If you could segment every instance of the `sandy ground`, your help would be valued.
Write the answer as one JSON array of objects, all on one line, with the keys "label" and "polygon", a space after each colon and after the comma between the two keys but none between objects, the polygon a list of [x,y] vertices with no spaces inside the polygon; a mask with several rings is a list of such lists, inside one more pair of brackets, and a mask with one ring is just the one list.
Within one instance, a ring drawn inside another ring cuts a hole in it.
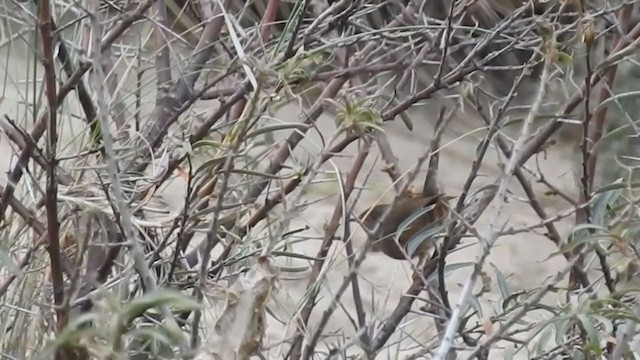
[{"label": "sandy ground", "polygon": [[[492,308],[499,309],[500,294],[496,282],[494,267],[499,268],[506,277],[512,290],[528,289],[542,284],[565,264],[560,257],[548,257],[555,249],[554,245],[543,236],[530,233],[501,238],[491,254],[486,270],[492,281],[491,291],[480,299],[484,307],[484,319],[494,314]],[[368,321],[381,321],[391,313],[401,295],[409,287],[410,269],[404,262],[391,260],[379,254],[370,254],[360,270],[359,275]],[[444,148],[441,159],[440,182],[447,194],[458,195],[467,176],[478,145],[484,134],[479,128],[481,123],[472,115],[460,112],[453,121],[443,140]],[[432,132],[433,104],[429,104],[428,109],[415,110],[411,115],[416,128],[411,133],[399,122],[384,126],[403,172],[412,166],[427,146]],[[401,358],[418,350],[421,344],[431,340],[434,335],[433,321],[426,316],[415,313],[408,315],[396,337],[389,340],[390,347],[384,350],[378,358]],[[307,225],[311,229],[300,235],[311,239],[294,244],[294,251],[311,256],[316,254],[325,222],[329,219],[338,198],[333,196],[311,206],[291,222],[291,230]],[[279,290],[271,300],[271,310],[280,320],[291,318],[304,295],[307,279],[305,274],[294,276],[285,273],[279,283]],[[570,193],[575,193],[571,172],[571,154],[568,148],[557,146],[549,149],[546,159],[539,157],[539,165],[546,177],[559,188]],[[325,268],[325,278],[319,297],[319,303],[311,318],[311,324],[316,323],[348,270],[342,246],[336,243],[331,250],[332,261]],[[353,298],[350,289],[342,297],[341,306],[335,312],[326,331],[335,333],[324,342],[340,346],[349,342],[354,330],[349,318],[354,316]],[[515,178],[511,188],[517,196],[509,202],[501,220],[508,221],[510,227],[519,227],[540,222],[527,203]],[[269,315],[265,343],[271,350],[264,354],[274,359],[281,358],[287,349],[276,345],[294,331],[293,322],[282,324]],[[356,209],[362,210],[391,184],[378,162],[372,172],[372,179]],[[29,100],[7,90],[0,105],[0,112],[15,118],[23,116],[20,103]],[[163,196],[173,210],[181,208],[185,184],[176,178],[166,186]],[[7,89],[17,86],[26,88],[20,81],[25,78],[29,67],[19,62],[11,62],[9,68],[1,67],[0,72],[7,72],[12,83],[7,83]],[[493,181],[499,173],[496,154],[492,149],[481,171],[484,176],[478,179],[474,188]],[[474,261],[480,250],[476,240],[469,239],[464,249],[451,254],[449,263]],[[320,137],[312,131],[295,152],[295,157],[302,159],[319,151]],[[447,280],[452,301],[454,303],[470,268],[454,271]],[[332,159],[322,170],[346,172],[357,149],[352,145],[345,153],[351,156]],[[8,142],[4,137],[0,139],[0,181],[5,182],[7,169],[13,160]],[[296,122],[299,111],[294,106],[288,106],[277,113],[273,121]],[[567,204],[555,198],[541,196],[543,204],[550,215],[567,208]],[[326,185],[311,186],[307,200],[327,196],[334,187]],[[318,129],[326,137],[334,128],[333,119],[324,115],[318,122]],[[494,210],[492,206],[476,225],[481,234],[488,230],[487,217]],[[501,349],[506,345],[502,344],[491,353],[493,358],[502,359]],[[371,167],[378,153],[374,150],[367,160],[367,167]],[[360,245],[365,238],[358,228],[355,244]],[[569,224],[560,222],[558,227],[563,234],[567,233]],[[66,139],[73,133],[73,127],[69,126],[63,130]],[[295,260],[292,265],[309,265],[305,260]],[[522,352],[515,358],[529,358],[529,353]],[[277,259],[281,264],[291,266],[293,262]],[[357,352],[357,346],[351,346],[348,350]],[[530,161],[528,165],[535,169],[535,164]],[[395,342],[401,337],[403,341]]]}]

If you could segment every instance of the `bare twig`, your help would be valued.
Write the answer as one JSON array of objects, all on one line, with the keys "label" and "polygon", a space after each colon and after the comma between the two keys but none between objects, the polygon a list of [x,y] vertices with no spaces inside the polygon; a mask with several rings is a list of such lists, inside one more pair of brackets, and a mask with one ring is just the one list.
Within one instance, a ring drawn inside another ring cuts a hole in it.
[{"label": "bare twig", "polygon": [[[538,152],[549,139],[554,134],[563,126],[563,122],[558,119],[554,119],[553,121],[537,132],[536,136],[528,141],[523,150],[523,155],[521,158],[519,165],[526,163],[531,156]],[[614,62],[614,55],[627,48],[625,42],[618,42],[614,47],[612,54],[600,64],[596,68],[593,75],[589,81],[592,88],[596,84],[610,71],[610,67]],[[580,103],[584,98],[586,91],[586,80],[579,90],[574,93],[567,102],[561,112],[561,117],[568,116]],[[627,38],[636,40],[640,38],[640,24],[638,24],[627,34]]]},{"label": "bare twig", "polygon": [[[56,331],[61,332],[68,322],[68,308],[63,307],[64,295],[63,271],[61,262],[57,199],[58,190],[56,177],[57,161],[57,144],[58,140],[57,129],[57,115],[58,101],[56,83],[56,75],[53,56],[54,42],[51,23],[50,4],[48,0],[39,2],[38,15],[38,24],[42,37],[43,56],[42,60],[45,71],[45,82],[47,101],[47,138],[46,155],[47,159],[46,202],[47,224],[47,250],[49,254],[56,316]],[[56,358],[63,358],[67,356],[65,348],[60,351],[56,353]]]},{"label": "bare twig", "polygon": [[390,144],[388,138],[385,133],[380,131],[375,131],[375,140],[378,146],[382,158],[385,162],[384,166],[383,171],[389,174],[395,189],[397,193],[403,188],[404,182],[401,176],[397,157],[395,157]]},{"label": "bare twig", "polygon": [[439,48],[441,49],[442,53],[438,67],[438,69],[434,79],[434,84],[439,85],[442,79],[444,73],[444,69],[448,56],[449,48],[452,36],[453,29],[452,24],[453,20],[454,10],[456,6],[456,0],[451,0],[449,6],[449,11],[447,16],[445,20],[446,25],[442,34],[442,38],[440,40]]},{"label": "bare twig", "polygon": [[[296,322],[298,327],[298,333],[294,339],[291,353],[293,358],[301,356],[298,352],[302,345],[303,336],[301,332],[306,331],[308,321],[312,311],[316,303],[317,290],[316,289],[318,283],[322,280],[320,277],[322,268],[324,264],[330,247],[340,224],[340,220],[344,218],[343,214],[346,210],[343,205],[347,200],[351,194],[354,188],[354,182],[360,172],[366,158],[369,152],[371,139],[363,139],[362,147],[355,159],[347,176],[348,181],[344,189],[344,199],[341,198],[335,207],[332,215],[325,228],[322,244],[316,255],[316,261],[314,261],[309,279],[307,283],[306,290],[309,294],[301,310]],[[363,318],[364,314],[360,314],[361,310],[359,310],[360,326],[363,326]],[[350,269],[354,266],[353,259],[349,259]],[[350,239],[343,239],[345,243],[351,243]],[[356,291],[356,286],[354,282],[354,291]]]},{"label": "bare twig", "polygon": [[[135,267],[147,292],[153,292],[157,290],[157,283],[147,264],[143,247],[137,233],[134,229],[131,211],[125,199],[120,178],[117,158],[113,146],[113,141],[109,132],[108,109],[104,88],[104,81],[105,77],[101,66],[95,66],[94,69],[96,81],[91,84],[95,91],[98,103],[98,119],[103,130],[102,138],[106,154],[106,168],[110,178],[113,189],[113,197],[124,235],[127,240],[126,245],[133,258]],[[167,305],[163,303],[160,307],[163,316],[169,325],[177,334],[181,334],[177,323]],[[96,35],[92,48],[92,59],[95,64],[100,64],[102,52],[100,46],[99,39]],[[90,13],[89,17],[92,21],[92,30],[97,34],[102,34],[102,25]]]},{"label": "bare twig", "polygon": [[[544,226],[547,230],[546,236],[560,249],[563,245],[562,239],[555,225],[556,222],[574,213],[587,206],[575,206],[576,210],[572,210],[569,214],[549,217],[544,209],[541,205],[535,192],[520,166],[514,169],[514,174],[524,191],[528,199],[531,206],[538,216],[543,221],[538,225],[537,223],[535,229]],[[580,262],[575,262],[574,275],[585,288],[589,287],[590,282]],[[512,156],[512,152],[503,137],[500,135],[496,137],[496,142],[502,153],[509,158]],[[563,251],[563,255],[570,262],[573,258],[572,254]],[[486,123],[487,121],[482,112],[480,113]],[[527,231],[531,231],[534,227],[527,227]],[[501,232],[500,235],[506,235],[506,232]]]},{"label": "bare twig", "polygon": [[157,77],[157,86],[156,105],[161,106],[161,104],[168,92],[171,81],[171,62],[169,50],[169,45],[167,39],[167,8],[164,0],[156,0],[153,6],[155,14],[155,24],[153,32],[155,42],[157,49],[155,65]]},{"label": "bare twig", "polygon": [[[202,70],[211,57],[214,49],[213,43],[219,39],[220,33],[224,24],[223,10],[222,7],[228,5],[229,0],[215,2],[214,15],[206,24],[201,37],[193,52],[190,63],[186,67],[183,75],[177,78],[175,83],[164,98],[164,100],[159,104],[155,108],[150,121],[146,123],[142,130],[144,142],[140,144],[150,144],[151,150],[155,150],[166,133],[173,121],[177,120],[175,114],[185,102],[189,100],[194,85],[200,76]],[[146,153],[145,157],[150,154]]]},{"label": "bare twig", "polygon": [[513,147],[512,155],[501,177],[497,193],[498,201],[495,211],[489,222],[489,227],[487,237],[480,240],[483,249],[474,267],[472,274],[467,278],[457,303],[454,308],[442,342],[434,359],[445,360],[451,348],[462,317],[466,312],[470,299],[471,292],[484,262],[496,241],[499,233],[498,224],[507,196],[508,184],[516,168],[521,160],[522,152],[525,142],[529,136],[530,128],[539,111],[545,96],[552,67],[556,55],[553,43],[548,37],[545,43],[545,64],[536,97],[522,127],[521,133]]},{"label": "bare twig", "polygon": [[[255,110],[260,93],[260,81],[252,99],[244,109],[245,113],[241,115],[236,125],[234,130],[230,132],[228,141],[232,141],[226,153],[226,158],[223,170],[222,179],[214,212],[214,217],[207,231],[207,236],[200,266],[199,273],[199,287],[196,291],[198,301],[202,301],[203,297],[203,293],[207,286],[210,253],[217,242],[219,217],[228,187],[232,167],[238,150],[246,134],[248,123],[252,117]],[[198,329],[201,316],[201,311],[196,309],[192,329],[191,345],[194,349],[198,344]]]}]

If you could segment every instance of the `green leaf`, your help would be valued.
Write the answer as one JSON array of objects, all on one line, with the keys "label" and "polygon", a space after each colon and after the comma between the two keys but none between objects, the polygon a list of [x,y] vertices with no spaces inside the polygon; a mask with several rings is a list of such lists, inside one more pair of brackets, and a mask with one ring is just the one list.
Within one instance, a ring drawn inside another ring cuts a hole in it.
[{"label": "green leaf", "polygon": [[279,256],[291,258],[295,258],[304,260],[313,261],[318,261],[319,259],[315,257],[309,256],[302,254],[283,251],[274,251],[273,250],[272,255],[276,257]]},{"label": "green leaf", "polygon": [[418,218],[422,216],[435,208],[435,205],[430,205],[430,206],[422,208],[417,211],[414,212],[408,217],[403,221],[401,223],[398,227],[398,229],[396,235],[396,240],[398,239],[403,232],[405,232],[409,225]]},{"label": "green leaf", "polygon": [[58,334],[54,340],[49,342],[43,351],[38,354],[36,358],[38,360],[51,359],[57,348],[66,345],[75,345],[78,343],[78,339],[85,333],[91,330],[91,327],[86,327],[83,325],[87,325],[97,320],[97,315],[92,312],[85,313],[75,318],[64,328],[62,332]]},{"label": "green leaf", "polygon": [[[407,128],[409,131],[413,131],[414,128],[412,120],[406,112],[401,112],[401,113],[397,115],[400,116],[401,120]],[[388,108],[392,105],[396,105],[400,103],[394,93],[394,96],[389,96],[383,95],[379,97],[389,101],[381,108],[385,109]]]},{"label": "green leaf", "polygon": [[283,123],[279,124],[268,125],[246,134],[245,139],[251,138],[265,134],[270,134],[277,131],[284,130],[291,130],[291,129],[303,131],[308,129],[310,125],[303,123]]},{"label": "green leaf", "polygon": [[220,142],[211,140],[202,140],[195,142],[192,146],[192,150],[195,150],[202,147],[207,148],[220,149],[222,148],[222,144]]},{"label": "green leaf", "polygon": [[503,299],[505,299],[509,297],[511,293],[511,290],[504,275],[503,274],[497,267],[493,266],[496,273],[496,279]]},{"label": "green leaf", "polygon": [[509,309],[509,304],[512,302],[516,303],[515,306],[518,306],[522,301],[524,301],[519,298],[522,297],[527,294],[527,290],[522,290],[520,291],[512,294],[504,298],[502,305],[503,310],[506,311]]},{"label": "green leaf", "polygon": [[414,127],[412,122],[410,118],[406,113],[407,112],[401,112],[399,115],[402,121],[405,125],[409,131],[413,131]]},{"label": "green leaf", "polygon": [[611,320],[603,316],[597,315],[591,315],[591,318],[596,321],[603,326],[602,333],[606,333],[609,334],[613,333],[614,328],[613,324]]},{"label": "green leaf", "polygon": [[573,58],[569,54],[565,52],[560,51],[557,53],[559,62],[563,63],[564,64],[569,65],[573,63]]},{"label": "green leaf", "polygon": [[[623,190],[624,189],[615,189],[598,195],[592,206],[593,222],[602,225],[606,225],[605,218],[613,204],[617,201]],[[621,181],[620,178],[617,182]]]},{"label": "green leaf", "polygon": [[301,0],[297,0],[288,18],[284,28],[281,33],[276,45],[272,53],[273,57],[280,53],[283,44],[288,35],[292,33],[294,27],[297,23],[298,19],[302,21],[299,16],[302,11],[304,11],[304,7],[305,1]]},{"label": "green leaf", "polygon": [[476,313],[478,318],[482,319],[484,317],[483,314],[482,307],[477,297],[478,296],[472,295],[470,297],[470,304]]},{"label": "green leaf", "polygon": [[194,173],[194,175],[198,174],[203,171],[210,170],[216,166],[223,163],[226,159],[226,156],[222,156],[220,157],[214,158],[206,161],[199,166]]},{"label": "green leaf", "polygon": [[569,236],[569,241],[561,247],[561,248],[558,252],[554,252],[554,254],[560,254],[564,252],[569,251],[582,244],[586,244],[595,245],[597,241],[604,240],[611,241],[611,239],[616,239],[623,242],[623,239],[606,228],[600,225],[594,224],[579,224],[573,228]]},{"label": "green leaf", "polygon": [[[446,276],[459,269],[472,266],[476,263],[472,262],[462,262],[460,263],[446,264],[444,270],[444,275],[446,279]],[[436,280],[438,275],[437,272],[434,272],[425,280],[429,283]]]},{"label": "green leaf", "polygon": [[235,169],[230,172],[234,173],[246,175],[256,176],[268,178],[276,180],[282,179],[283,180],[292,178],[298,176],[295,174],[291,174],[287,176],[269,174],[264,172],[248,170],[244,169]]},{"label": "green leaf", "polygon": [[278,267],[280,271],[288,273],[304,273],[308,271],[310,267],[308,266],[295,266],[297,267],[291,266],[280,266]]},{"label": "green leaf", "polygon": [[555,340],[556,344],[562,344],[572,324],[569,317],[565,315],[557,318],[553,321],[555,328],[556,335]]},{"label": "green leaf", "polygon": [[540,335],[539,339],[538,340],[535,345],[533,350],[535,354],[539,355],[543,354],[546,350],[547,345],[553,334],[554,329],[551,327],[546,327]]},{"label": "green leaf", "polygon": [[600,345],[601,338],[599,333],[593,325],[591,321],[586,315],[582,314],[577,314],[578,319],[587,333],[589,337],[590,341],[586,345],[589,350],[596,352],[599,356],[602,352]]},{"label": "green leaf", "polygon": [[158,358],[158,355],[162,355],[167,356],[171,354],[171,347],[173,345],[171,338],[164,327],[160,326],[155,326],[151,327],[138,328],[130,333],[136,339],[132,343],[133,351],[140,351],[145,349],[150,352]]},{"label": "green leaf", "polygon": [[265,309],[267,314],[268,314],[274,319],[282,325],[287,325],[287,322],[284,321],[277,316],[273,310],[268,306]]},{"label": "green leaf", "polygon": [[92,149],[97,149],[95,148],[101,147],[100,146],[102,142],[102,132],[100,123],[97,119],[89,123],[90,129],[90,138],[93,145]]},{"label": "green leaf", "polygon": [[197,309],[201,306],[190,297],[178,291],[169,289],[163,289],[143,295],[142,297],[136,298],[129,302],[123,310],[122,316],[126,323],[127,323],[140,316],[149,310],[164,305],[171,305],[182,310],[193,310]]},{"label": "green leaf", "polygon": [[573,349],[572,355],[572,359],[577,360],[585,360],[585,358],[583,352],[578,349]]},{"label": "green leaf", "polygon": [[640,182],[634,182],[632,183],[615,183],[607,185],[604,186],[593,192],[593,195],[601,194],[606,192],[615,190],[620,189],[629,189],[629,190],[633,189],[640,188]]},{"label": "green leaf", "polygon": [[434,225],[426,227],[416,234],[409,239],[406,246],[406,250],[408,255],[412,257],[418,248],[424,241],[428,241],[435,242],[434,236],[440,233],[442,226],[438,226],[434,224]]}]

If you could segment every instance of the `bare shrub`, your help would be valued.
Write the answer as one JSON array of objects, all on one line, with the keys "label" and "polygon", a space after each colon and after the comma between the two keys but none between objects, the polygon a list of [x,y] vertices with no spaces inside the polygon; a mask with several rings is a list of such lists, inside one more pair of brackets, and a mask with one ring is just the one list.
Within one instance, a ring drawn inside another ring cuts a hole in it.
[{"label": "bare shrub", "polygon": [[0,206],[2,356],[7,358],[106,359],[190,358],[204,359],[419,358],[633,358],[640,357],[636,326],[639,319],[636,177],[639,124],[635,117],[640,13],[635,1],[328,1],[140,0],[134,2],[41,0],[32,2],[4,1],[2,26],[3,82],[0,150],[4,156]]}]

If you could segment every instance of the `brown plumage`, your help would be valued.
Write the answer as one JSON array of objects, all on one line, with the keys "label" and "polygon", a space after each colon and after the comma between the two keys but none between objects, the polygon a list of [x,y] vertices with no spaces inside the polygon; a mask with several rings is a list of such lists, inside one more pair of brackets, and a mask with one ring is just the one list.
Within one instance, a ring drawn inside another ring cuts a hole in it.
[{"label": "brown plumage", "polygon": [[[443,222],[447,218],[449,211],[447,202],[449,198],[442,195],[430,196],[424,196],[419,193],[413,195],[400,198],[396,203],[392,211],[382,224],[379,239],[373,239],[372,250],[381,252],[394,259],[402,260],[406,259],[405,253],[408,254],[407,245],[412,238],[423,230]],[[371,233],[379,220],[391,204],[379,204],[363,212],[359,217],[364,227]],[[411,255],[422,259],[433,247],[434,239],[425,239]],[[407,224],[404,229],[399,229],[403,222],[424,209],[433,207]],[[403,230],[402,234],[396,235],[399,230]],[[398,247],[398,243],[402,246],[403,250]],[[399,238],[397,244],[395,238]]]},{"label": "brown plumage", "polygon": [[[438,185],[439,151],[441,136],[450,117],[445,120],[445,109],[441,108],[435,125],[434,136],[431,142],[431,155],[421,192],[415,192],[410,188],[400,195],[389,214],[382,223],[378,234],[372,234],[379,221],[389,208],[390,204],[381,204],[373,206],[360,214],[359,218],[368,235],[379,235],[378,239],[372,239],[372,251],[380,251],[393,259],[406,260],[408,256],[423,260],[433,247],[434,241],[432,231],[439,232],[437,228],[445,223],[449,213],[448,200],[453,198],[444,194]],[[416,240],[422,240],[415,250],[406,248],[415,237],[422,234],[430,237]]]}]

